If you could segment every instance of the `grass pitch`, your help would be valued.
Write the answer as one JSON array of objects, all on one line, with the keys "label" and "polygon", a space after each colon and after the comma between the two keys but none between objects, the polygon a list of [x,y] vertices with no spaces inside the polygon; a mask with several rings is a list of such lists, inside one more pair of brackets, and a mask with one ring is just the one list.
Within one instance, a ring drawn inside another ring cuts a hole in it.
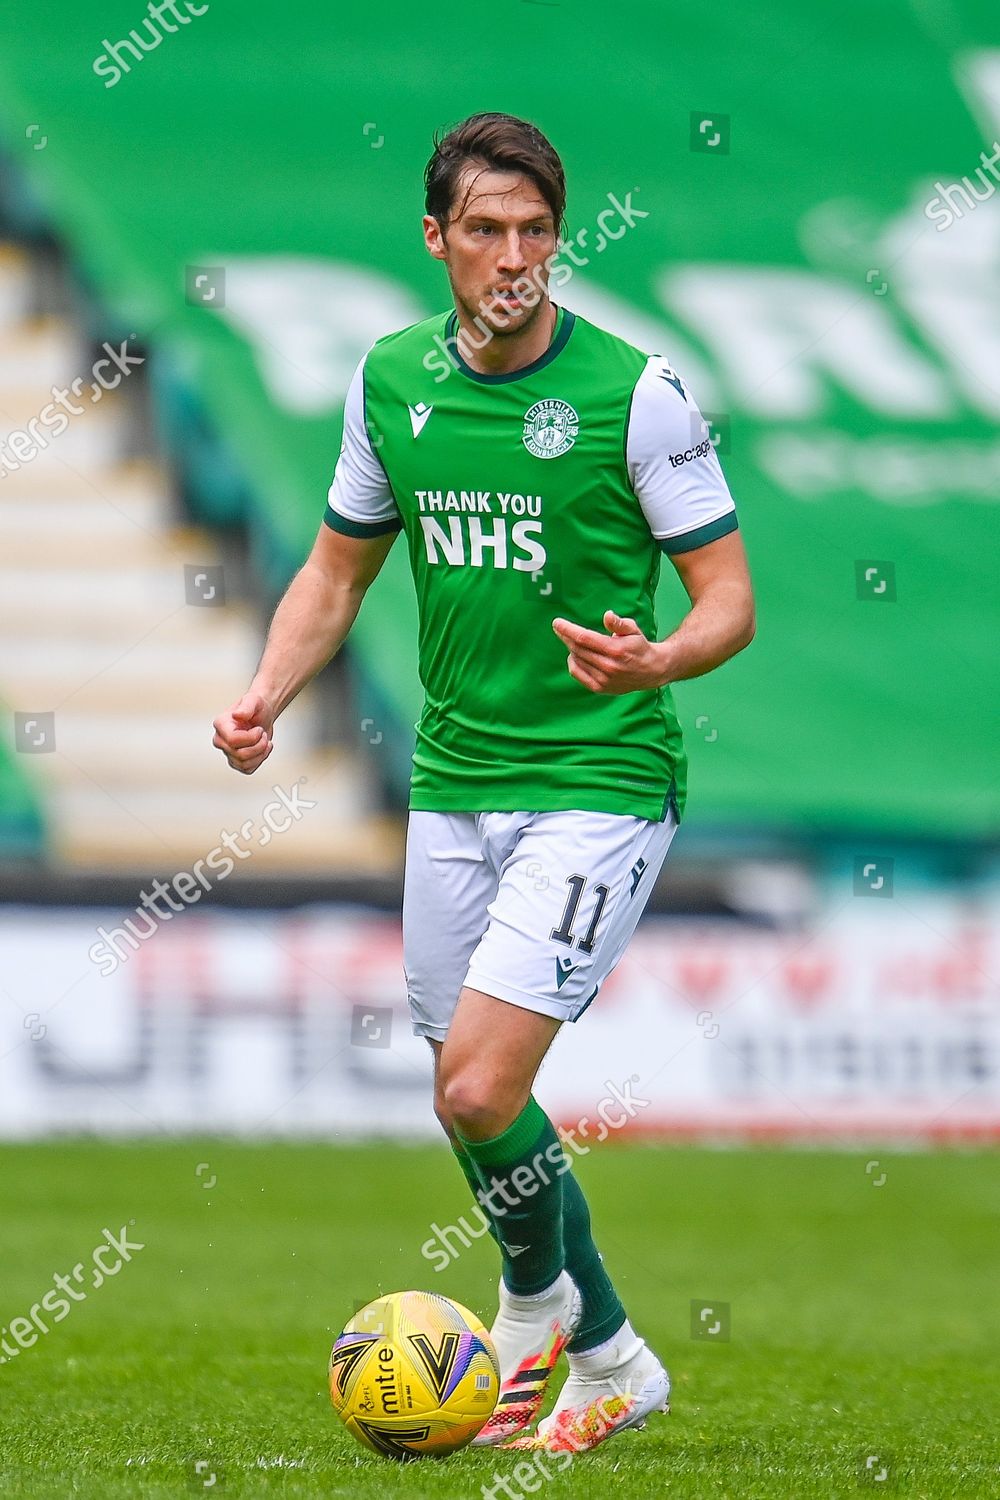
[{"label": "grass pitch", "polygon": [[[53,1293],[38,1315],[50,1330],[0,1367],[0,1496],[7,1497],[171,1497],[195,1494],[478,1500],[502,1476],[497,1495],[543,1494],[553,1500],[605,1500],[612,1484],[633,1497],[830,1497],[882,1492],[920,1496],[1000,1496],[1000,1197],[996,1154],[922,1154],[849,1154],[680,1150],[615,1144],[579,1163],[605,1255],[634,1321],[662,1354],[674,1380],[673,1413],[573,1461],[563,1473],[514,1477],[518,1455],[467,1450],[445,1461],[395,1465],[359,1449],[340,1426],[327,1403],[326,1360],[331,1341],[357,1305],[379,1292],[419,1285],[454,1296],[491,1321],[495,1264],[492,1242],[477,1241],[439,1275],[419,1253],[434,1220],[443,1226],[468,1211],[464,1185],[446,1149],[235,1144],[216,1141],[114,1145],[78,1142],[0,1150],[0,1325],[7,1327]],[[97,1287],[92,1252],[123,1229],[142,1248]],[[83,1268],[64,1316],[54,1277]],[[692,1338],[692,1303],[714,1307],[703,1338]]]}]

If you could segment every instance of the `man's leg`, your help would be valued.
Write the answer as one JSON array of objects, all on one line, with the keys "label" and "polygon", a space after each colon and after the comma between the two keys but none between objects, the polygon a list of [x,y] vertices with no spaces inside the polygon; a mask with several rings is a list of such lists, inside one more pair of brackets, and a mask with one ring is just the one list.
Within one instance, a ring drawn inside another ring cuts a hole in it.
[{"label": "man's leg", "polygon": [[[420,836],[408,842],[408,883],[419,895],[404,905],[404,937],[415,1030],[438,1044],[436,1106],[470,1184],[479,1183],[479,1199],[496,1208],[495,1228],[544,1187],[547,1140],[558,1170],[557,1141],[546,1119],[530,1109],[533,1077],[560,1023],[580,1017],[622,955],[677,826],[671,816],[660,825],[627,816],[569,812],[474,815],[411,814],[411,831]],[[584,1283],[590,1277],[587,1315],[570,1355],[570,1374],[556,1407],[557,1431],[545,1434],[547,1446],[587,1447],[665,1407],[670,1382],[660,1363],[629,1325],[593,1244],[585,1202],[572,1177],[556,1171],[562,1182],[563,1259],[569,1256]],[[573,1273],[533,1299],[507,1290],[507,1269],[530,1251],[536,1258],[534,1276],[552,1251],[553,1195],[548,1194],[519,1221],[531,1235],[531,1246],[507,1252],[495,1333],[505,1371],[514,1335],[537,1342],[546,1296],[560,1304],[549,1328],[572,1322],[565,1292]],[[472,949],[457,1008],[450,977],[457,955],[449,938],[458,904],[483,935]],[[481,870],[480,900],[489,868],[494,880],[485,925],[461,872],[470,867]],[[535,1357],[520,1370],[546,1379],[555,1361]],[[414,846],[413,873],[423,873],[421,859],[439,881],[415,884],[411,878],[410,842]],[[527,1012],[543,1029],[531,1025],[524,1047],[515,1013]],[[517,1166],[532,1168],[541,1155],[538,1171],[504,1182]],[[589,872],[582,892],[578,870]],[[537,1128],[536,1145],[524,1145]]]},{"label": "man's leg", "polygon": [[496,1413],[476,1439],[480,1445],[503,1442],[528,1426],[538,1414],[548,1379],[580,1316],[580,1296],[565,1268],[562,1191],[565,1157],[553,1125],[530,1092],[537,1070],[561,1022],[464,987],[444,1045],[435,1046],[435,1108],[477,1199],[493,1223],[502,1258],[500,1309],[491,1331],[501,1365],[501,1391]]},{"label": "man's leg", "polygon": [[[492,1236],[499,1241],[494,1220],[478,1197],[482,1185],[471,1157],[457,1137],[443,1098],[440,1059],[445,1034],[449,1038],[449,1077],[476,1080],[468,1064],[482,1058],[480,1027],[493,1025],[489,1017],[466,1011],[461,1031],[451,1026],[469,961],[489,921],[488,908],[496,896],[501,860],[484,840],[474,815],[411,812],[408,825],[403,911],[404,958],[415,1028],[430,1041],[435,1053],[436,1106],[466,1180],[490,1222]],[[562,1176],[563,1237],[567,1268],[583,1297],[583,1317],[569,1347],[572,1352],[583,1351],[608,1338],[625,1320],[624,1310],[605,1271],[591,1235],[589,1210],[573,1171]],[[527,1059],[527,1067],[516,1066],[517,1090],[507,1074],[508,1112],[512,1117],[526,1103],[539,1063],[561,1022],[492,1000],[503,1041],[501,1064],[505,1069],[508,1052]],[[529,1035],[521,1038],[521,1016],[528,1018]],[[529,888],[534,898],[537,874],[531,874]]]},{"label": "man's leg", "polygon": [[472,1167],[480,1185],[480,1201],[498,1228],[505,1285],[518,1295],[532,1296],[552,1285],[564,1268],[561,1167],[564,1155],[555,1129],[530,1093],[537,1070],[560,1025],[558,1020],[515,1007],[471,989],[464,989],[438,1060],[435,1108]]},{"label": "man's leg", "polygon": [[[574,1021],[583,1015],[624,953],[676,829],[672,812],[660,824],[628,815],[569,811],[519,815],[489,814],[481,819],[485,846],[498,870],[498,893],[489,906],[490,921],[470,960],[461,999],[473,991],[542,1017]],[[572,1178],[563,1177],[562,1211],[564,1254],[568,1272],[591,1277],[588,1315],[569,1354],[570,1372],[551,1416],[540,1424],[535,1438],[516,1439],[516,1446],[540,1446],[556,1451],[589,1449],[618,1431],[641,1424],[649,1413],[666,1410],[671,1382],[662,1364],[628,1322],[593,1244],[585,1201],[572,1195]],[[476,1163],[476,1132],[456,1127],[459,1143],[468,1146],[478,1169],[494,1165],[503,1139],[486,1138],[487,1153]],[[469,1056],[474,1064],[487,1021],[469,1008]],[[506,1311],[503,1281],[499,1325],[503,1327]],[[489,1071],[479,1072],[489,1097]],[[501,1214],[496,1217],[501,1237],[506,1227]],[[442,1057],[447,1058],[450,1031]]]},{"label": "man's leg", "polygon": [[[625,1310],[612,1283],[593,1238],[590,1211],[584,1194],[564,1152],[560,1150],[555,1165],[561,1179],[564,1265],[579,1290],[582,1300],[582,1316],[568,1347],[570,1353],[581,1353],[611,1338],[626,1322]],[[497,1217],[490,1207],[504,1208],[503,1199],[495,1189],[483,1203],[483,1184],[467,1147],[455,1133],[454,1123],[444,1098],[441,1063],[442,1043],[432,1042],[435,1058],[435,1107],[470,1190],[488,1220],[490,1234],[502,1249]],[[532,1015],[505,1005],[506,1016],[515,1022],[519,1014]],[[516,1110],[520,1095],[508,1107],[508,1113]],[[482,1057],[481,1048],[476,1048],[476,1055]]]}]

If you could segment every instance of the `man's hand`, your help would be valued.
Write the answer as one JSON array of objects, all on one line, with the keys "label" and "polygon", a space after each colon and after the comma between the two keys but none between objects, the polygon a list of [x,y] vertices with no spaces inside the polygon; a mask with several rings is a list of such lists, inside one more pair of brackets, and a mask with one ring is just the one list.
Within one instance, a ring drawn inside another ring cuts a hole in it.
[{"label": "man's hand", "polygon": [[659,644],[647,639],[633,619],[620,617],[610,610],[604,613],[604,624],[610,634],[606,636],[558,617],[551,622],[555,632],[569,649],[568,668],[571,675],[594,693],[620,694],[658,688],[665,680],[665,671]]},{"label": "man's hand", "polygon": [[272,734],[275,715],[272,706],[256,692],[248,692],[228,711],[215,719],[213,745],[223,751],[230,766],[246,775],[253,774],[270,754],[273,747]]},{"label": "man's hand", "polygon": [[293,579],[273,616],[261,661],[246,693],[230,710],[215,719],[213,744],[225,754],[230,766],[246,775],[254,773],[271,752],[274,721],[341,647],[356,617],[366,591],[377,575],[399,531],[371,538],[353,538],[338,532],[322,522],[309,558]]},{"label": "man's hand", "polygon": [[607,637],[558,617],[552,627],[569,649],[568,672],[593,692],[616,694],[645,690],[705,675],[745,648],[754,637],[755,625],[753,596],[742,540],[735,531],[693,550],[670,557],[693,606],[674,631],[660,642],[648,640],[633,620],[606,611],[603,624],[610,633]]}]

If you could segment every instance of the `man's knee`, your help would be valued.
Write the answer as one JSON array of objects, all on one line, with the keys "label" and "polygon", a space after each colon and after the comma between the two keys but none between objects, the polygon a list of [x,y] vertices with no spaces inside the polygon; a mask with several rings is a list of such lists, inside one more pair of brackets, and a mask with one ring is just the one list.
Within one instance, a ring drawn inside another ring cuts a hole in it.
[{"label": "man's knee", "polygon": [[497,1085],[496,1081],[474,1068],[465,1067],[451,1075],[445,1074],[439,1085],[441,1108],[436,1107],[439,1119],[448,1118],[452,1126],[468,1139],[486,1140],[502,1133],[513,1121],[523,1104],[510,1096],[509,1091]]},{"label": "man's knee", "polygon": [[435,1088],[433,1108],[436,1116],[444,1132],[449,1138],[454,1139],[455,1131],[455,1122],[445,1100],[443,1089],[438,1083]]},{"label": "man's knee", "polygon": [[446,1135],[454,1142],[454,1122],[447,1107],[444,1094],[442,1064],[443,1043],[434,1039],[429,1040],[434,1059],[433,1107],[435,1115]]}]

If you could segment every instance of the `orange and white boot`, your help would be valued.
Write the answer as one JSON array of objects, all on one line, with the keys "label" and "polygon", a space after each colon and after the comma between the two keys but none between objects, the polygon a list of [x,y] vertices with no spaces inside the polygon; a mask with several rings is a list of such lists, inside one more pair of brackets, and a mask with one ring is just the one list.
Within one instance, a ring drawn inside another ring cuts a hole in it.
[{"label": "orange and white boot", "polygon": [[500,1365],[501,1381],[499,1398],[493,1415],[473,1441],[473,1446],[502,1445],[534,1423],[542,1404],[548,1382],[559,1358],[580,1320],[582,1309],[580,1294],[567,1272],[563,1271],[554,1285],[536,1296],[524,1297],[510,1293],[501,1279],[499,1312],[491,1330]]},{"label": "orange and white boot", "polygon": [[626,1322],[613,1338],[595,1350],[569,1355],[570,1372],[552,1413],[539,1424],[536,1434],[522,1436],[506,1446],[525,1450],[576,1453],[588,1451],[619,1432],[644,1426],[646,1418],[654,1412],[669,1412],[670,1379],[662,1363]]}]

